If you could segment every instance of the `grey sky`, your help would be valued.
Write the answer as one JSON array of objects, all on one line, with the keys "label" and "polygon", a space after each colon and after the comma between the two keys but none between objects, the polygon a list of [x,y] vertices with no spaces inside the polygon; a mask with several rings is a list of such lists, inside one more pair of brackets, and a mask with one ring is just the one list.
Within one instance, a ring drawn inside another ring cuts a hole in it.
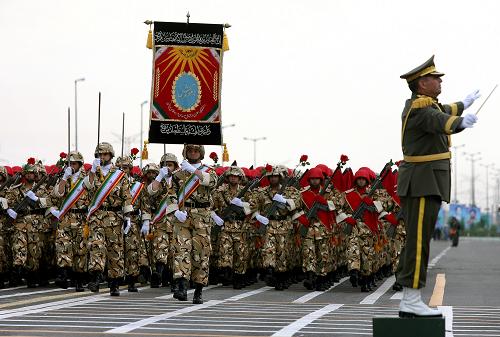
[{"label": "grey sky", "polygon": [[[258,143],[258,163],[284,163],[293,167],[302,153],[308,154],[312,163],[335,164],[342,152],[350,156],[353,169],[367,165],[377,172],[389,158],[400,160],[400,113],[409,91],[399,75],[413,68],[435,53],[437,69],[445,73],[441,102],[460,101],[475,88],[481,89],[484,96],[467,111],[474,112],[499,79],[500,2],[496,1],[311,1],[171,1],[77,0],[73,1],[0,0],[0,75],[1,108],[2,114],[0,152],[2,163],[20,163],[31,155],[55,162],[60,151],[66,151],[66,109],[74,106],[74,79],[85,76],[86,81],[78,84],[79,150],[89,159],[96,144],[97,103],[98,91],[103,94],[101,139],[111,141],[120,152],[119,140],[112,134],[121,134],[121,113],[126,113],[126,135],[138,135],[140,128],[140,102],[149,100],[152,52],[145,48],[148,27],[141,22],[147,19],[162,21],[185,21],[185,14],[189,9],[192,22],[229,23],[233,26],[228,31],[230,50],[224,57],[222,104],[223,124],[237,124],[223,132],[232,160],[237,159],[240,165],[250,166],[253,160],[252,144],[242,138],[266,136],[268,140]],[[479,115],[479,121],[475,128],[453,137],[453,144],[467,144],[463,150],[482,153],[483,163],[500,163],[497,145],[500,99],[500,91],[493,95]],[[459,156],[459,198],[468,203],[470,164]],[[480,204],[484,202],[485,179],[480,175],[476,192]],[[158,161],[164,146],[152,144],[149,149],[151,158]],[[167,146],[167,150],[180,154],[180,146]],[[146,137],[148,113],[145,108],[144,128]],[[485,169],[478,165],[477,170],[482,176]],[[209,151],[221,149],[209,146]],[[139,147],[138,137],[133,146]]]}]

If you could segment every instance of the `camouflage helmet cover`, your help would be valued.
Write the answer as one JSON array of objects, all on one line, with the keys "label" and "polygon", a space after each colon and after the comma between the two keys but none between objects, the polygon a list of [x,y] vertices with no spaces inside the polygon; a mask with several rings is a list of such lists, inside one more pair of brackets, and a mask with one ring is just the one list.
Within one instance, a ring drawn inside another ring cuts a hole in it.
[{"label": "camouflage helmet cover", "polygon": [[178,168],[178,160],[175,154],[171,153],[165,153],[161,158],[160,162],[160,166],[165,166],[162,164],[166,164],[166,162],[172,162],[174,163],[176,168]]},{"label": "camouflage helmet cover", "polygon": [[84,164],[84,160],[83,156],[80,152],[76,151],[71,151],[69,154],[69,161],[72,162],[79,162],[83,165]]},{"label": "camouflage helmet cover", "polygon": [[110,153],[112,157],[116,156],[113,148],[111,144],[107,142],[102,142],[98,144],[95,150],[95,155],[107,153]]},{"label": "camouflage helmet cover", "polygon": [[203,160],[204,158],[205,153],[205,149],[203,145],[193,144],[185,144],[182,152],[183,158],[187,158],[187,153],[188,149],[195,149],[199,150],[200,154],[200,160]]},{"label": "camouflage helmet cover", "polygon": [[144,175],[145,174],[149,172],[159,173],[160,168],[159,167],[157,164],[153,163],[150,163],[145,166],[144,166],[142,170]]},{"label": "camouflage helmet cover", "polygon": [[133,164],[131,158],[127,156],[123,156],[122,158],[121,156],[116,159],[116,166],[122,167],[123,166],[133,167]]}]

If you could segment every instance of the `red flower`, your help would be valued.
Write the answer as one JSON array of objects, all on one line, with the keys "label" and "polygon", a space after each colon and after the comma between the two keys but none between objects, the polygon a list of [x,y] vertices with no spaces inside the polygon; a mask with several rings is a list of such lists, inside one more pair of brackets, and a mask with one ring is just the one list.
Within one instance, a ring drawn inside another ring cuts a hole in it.
[{"label": "red flower", "polygon": [[131,154],[134,156],[138,154],[139,152],[140,151],[136,148],[132,148],[131,150]]},{"label": "red flower", "polygon": [[271,165],[267,164],[266,164],[265,168],[266,172],[272,172],[273,167]]},{"label": "red flower", "polygon": [[209,158],[211,158],[213,160],[219,157],[217,155],[215,152],[211,152],[209,156]]},{"label": "red flower", "polygon": [[308,160],[308,156],[304,154],[304,156],[303,154],[300,158],[300,162],[306,162]]},{"label": "red flower", "polygon": [[61,152],[60,154],[60,158],[64,158],[63,159],[67,157],[67,154],[65,152]]},{"label": "red flower", "polygon": [[30,165],[34,165],[36,161],[35,158],[31,157],[29,157],[27,163]]},{"label": "red flower", "polygon": [[398,160],[400,161],[396,161],[395,164],[398,168],[402,162],[402,160]]},{"label": "red flower", "polygon": [[340,158],[340,160],[342,163],[346,163],[349,159],[347,155],[342,154]]}]

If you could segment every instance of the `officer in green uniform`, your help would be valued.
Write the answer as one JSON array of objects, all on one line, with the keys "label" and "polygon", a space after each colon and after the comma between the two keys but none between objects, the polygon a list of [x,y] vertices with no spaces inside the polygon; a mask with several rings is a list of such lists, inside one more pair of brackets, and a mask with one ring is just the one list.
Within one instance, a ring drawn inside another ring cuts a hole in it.
[{"label": "officer in green uniform", "polygon": [[402,114],[402,149],[404,160],[399,168],[398,185],[398,193],[401,199],[407,235],[406,244],[401,253],[401,259],[397,272],[397,280],[404,288],[399,313],[400,317],[442,316],[438,309],[429,308],[421,299],[421,290],[425,285],[430,241],[442,201],[449,202],[451,178],[450,173],[451,144],[450,135],[472,127],[478,118],[473,114],[461,115],[480,95],[478,91],[473,92],[462,101],[446,105],[439,104],[437,98],[441,91],[442,73],[437,71],[432,57],[424,63],[400,77],[406,80],[412,93],[411,98],[407,100]]}]

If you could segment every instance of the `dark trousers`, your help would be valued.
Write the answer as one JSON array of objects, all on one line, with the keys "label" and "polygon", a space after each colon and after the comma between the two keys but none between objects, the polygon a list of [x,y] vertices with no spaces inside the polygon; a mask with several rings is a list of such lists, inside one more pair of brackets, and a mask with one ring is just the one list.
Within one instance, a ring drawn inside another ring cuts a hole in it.
[{"label": "dark trousers", "polygon": [[401,252],[399,265],[396,274],[397,282],[405,287],[417,289],[425,287],[430,243],[437,219],[441,203],[440,197],[434,196],[428,196],[424,197],[403,197],[401,200],[403,210],[406,229],[406,243]]}]

